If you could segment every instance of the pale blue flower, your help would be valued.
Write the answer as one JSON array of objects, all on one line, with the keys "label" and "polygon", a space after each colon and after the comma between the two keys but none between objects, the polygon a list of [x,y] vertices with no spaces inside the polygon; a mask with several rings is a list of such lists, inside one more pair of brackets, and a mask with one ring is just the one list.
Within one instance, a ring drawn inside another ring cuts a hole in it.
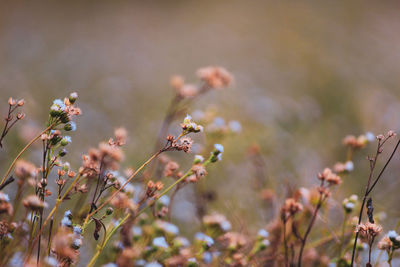
[{"label": "pale blue flower", "polygon": [[0,192],[0,201],[7,202],[11,201],[10,200],[9,195],[2,192]]},{"label": "pale blue flower", "polygon": [[213,258],[211,253],[207,251],[203,253],[203,259],[204,263],[209,264],[212,262],[212,258]]},{"label": "pale blue flower", "polygon": [[155,223],[157,227],[164,231],[165,232],[170,234],[175,235],[179,234],[179,228],[175,225],[171,223],[159,220],[158,219]]},{"label": "pale blue flower", "polygon": [[214,147],[219,153],[223,153],[224,151],[224,147],[220,144],[215,144]]},{"label": "pale blue flower", "polygon": [[231,228],[231,223],[229,221],[225,220],[226,221],[222,221],[220,224],[221,229],[226,232],[227,231],[231,230],[232,226]]},{"label": "pale blue flower", "polygon": [[204,157],[200,155],[195,155],[195,156],[194,160],[199,162],[203,162],[204,161]]},{"label": "pale blue flower", "polygon": [[58,262],[56,258],[52,257],[50,257],[50,256],[45,259],[46,264],[53,267],[57,267],[58,266]]},{"label": "pale blue flower", "polygon": [[220,117],[216,117],[213,122],[217,127],[221,127],[225,126],[225,121],[224,119]]},{"label": "pale blue flower", "polygon": [[160,263],[156,262],[151,262],[144,265],[146,267],[163,267]]},{"label": "pale blue flower", "polygon": [[396,238],[398,235],[396,231],[394,230],[392,230],[388,232],[388,237],[391,239],[396,239]]},{"label": "pale blue flower", "polygon": [[164,196],[160,197],[158,201],[160,201],[158,202],[165,206],[168,206],[170,202],[170,198],[166,195],[162,195]]},{"label": "pale blue flower", "polygon": [[82,240],[79,238],[75,239],[74,238],[72,245],[72,246],[74,249],[78,249],[80,248],[82,244]]},{"label": "pale blue flower", "polygon": [[190,244],[189,240],[184,237],[176,237],[173,242],[177,244],[178,246],[182,247],[186,247],[190,246]]},{"label": "pale blue flower", "polygon": [[66,227],[70,227],[72,226],[72,222],[71,221],[68,217],[64,217],[61,222],[62,226]]},{"label": "pale blue flower", "polygon": [[232,132],[237,133],[241,132],[242,131],[242,127],[240,123],[240,122],[233,120],[235,121],[230,121],[229,124],[229,128],[230,128]]},{"label": "pale blue flower", "polygon": [[138,259],[140,260],[135,261],[135,266],[144,266],[148,263],[143,259]]},{"label": "pale blue flower", "polygon": [[57,99],[53,101],[53,107],[54,105],[58,106],[60,110],[64,111],[66,106],[65,107],[64,101],[61,100],[61,99]]},{"label": "pale blue flower", "polygon": [[257,234],[257,236],[264,238],[267,238],[269,236],[269,232],[264,229],[260,229]]},{"label": "pale blue flower", "polygon": [[64,140],[69,143],[73,142],[72,141],[71,137],[69,136],[64,136],[63,139]]},{"label": "pale blue flower", "polygon": [[371,132],[367,132],[365,135],[366,139],[370,142],[372,142],[376,139],[375,135]]},{"label": "pale blue flower", "polygon": [[346,171],[349,171],[350,172],[354,170],[354,163],[352,161],[348,161],[345,163],[345,167]]},{"label": "pale blue flower", "polygon": [[82,231],[82,229],[78,226],[74,226],[73,228],[73,232],[76,234],[81,235]]},{"label": "pale blue flower", "polygon": [[154,238],[152,243],[153,245],[154,246],[164,248],[166,249],[170,247],[169,246],[165,239],[165,237],[157,237],[155,238]]},{"label": "pale blue flower", "polygon": [[72,217],[72,212],[70,210],[66,210],[68,211],[65,211],[64,216],[65,217],[69,218],[70,220]]},{"label": "pale blue flower", "polygon": [[132,228],[132,232],[134,236],[141,236],[142,234],[142,228],[137,226],[133,226]]},{"label": "pale blue flower", "polygon": [[103,267],[118,267],[118,265],[114,263],[108,263],[102,266]]},{"label": "pale blue flower", "polygon": [[205,242],[209,247],[213,245],[214,244],[214,240],[210,237],[201,232],[199,232],[195,234],[195,239],[201,241],[201,242]]}]

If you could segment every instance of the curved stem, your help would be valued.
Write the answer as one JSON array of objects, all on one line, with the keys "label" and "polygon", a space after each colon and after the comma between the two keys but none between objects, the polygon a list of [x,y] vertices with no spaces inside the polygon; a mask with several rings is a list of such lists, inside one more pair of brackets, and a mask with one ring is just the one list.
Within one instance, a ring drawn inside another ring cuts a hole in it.
[{"label": "curved stem", "polygon": [[54,127],[56,124],[56,122],[52,124],[44,130],[29,142],[19,153],[15,158],[11,164],[7,171],[3,177],[1,183],[0,181],[0,186],[4,183],[8,176],[11,172],[17,161],[21,156],[34,142],[40,138],[42,134],[43,134]]},{"label": "curved stem", "polygon": [[106,205],[123,189],[139,172],[144,168],[154,159],[164,151],[162,150],[160,150],[152,156],[134,172],[121,187],[117,190],[104,202],[96,209],[87,215],[84,221],[82,228],[84,230],[86,227],[89,221],[90,217],[91,217],[95,214],[102,208]]},{"label": "curved stem", "polygon": [[81,176],[81,173],[79,173],[75,178],[67,189],[66,191],[60,199],[57,199],[56,203],[52,210],[50,212],[47,217],[44,221],[35,238],[32,243],[33,243],[27,253],[25,261],[28,260],[37,241],[38,241],[39,237],[42,233],[45,227],[60,205],[68,194],[72,189]]},{"label": "curved stem", "polygon": [[[87,267],[91,267],[93,266],[108,242],[112,236],[117,230],[117,229],[121,227],[123,223],[131,217],[131,213],[128,213],[110,232],[101,246],[98,246],[96,252],[91,259],[87,266]],[[166,194],[176,185],[192,174],[192,167],[188,172],[172,184],[159,195],[157,196],[156,200],[157,200],[161,197]],[[135,213],[134,218],[138,217],[141,214],[149,208],[148,204],[136,214]],[[205,161],[203,165],[206,166],[212,161],[209,159]]]}]

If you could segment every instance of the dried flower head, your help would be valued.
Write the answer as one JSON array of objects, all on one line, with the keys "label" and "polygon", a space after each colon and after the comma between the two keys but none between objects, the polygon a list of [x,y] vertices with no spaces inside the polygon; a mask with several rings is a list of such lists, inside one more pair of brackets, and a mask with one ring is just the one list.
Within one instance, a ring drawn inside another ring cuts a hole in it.
[{"label": "dried flower head", "polygon": [[209,66],[211,67],[205,67],[198,70],[197,73],[198,77],[206,83],[210,88],[219,89],[225,88],[231,84],[233,80],[233,76],[224,68],[220,67]]},{"label": "dried flower head", "polygon": [[37,169],[34,164],[31,163],[22,159],[21,159],[17,161],[15,166],[14,173],[16,177],[23,180],[36,177],[37,173]]},{"label": "dried flower head", "polygon": [[43,208],[47,207],[47,203],[46,203],[39,198],[38,196],[34,195],[30,195],[23,200],[23,204],[26,208],[34,211],[38,211],[43,209]]}]

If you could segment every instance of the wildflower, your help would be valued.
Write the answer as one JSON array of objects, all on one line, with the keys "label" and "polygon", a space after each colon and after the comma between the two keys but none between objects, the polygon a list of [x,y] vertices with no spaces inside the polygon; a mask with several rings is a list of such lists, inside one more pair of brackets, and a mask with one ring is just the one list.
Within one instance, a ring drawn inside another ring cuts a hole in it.
[{"label": "wildflower", "polygon": [[242,131],[242,127],[240,123],[241,122],[235,121],[230,121],[229,123],[229,127],[232,132],[236,133],[240,133]]},{"label": "wildflower", "polygon": [[5,213],[12,214],[13,209],[11,204],[9,203],[10,201],[9,196],[6,194],[0,191],[0,214]]},{"label": "wildflower", "polygon": [[179,234],[179,228],[175,225],[171,223],[159,220],[158,219],[155,223],[156,227],[164,232],[172,235],[176,235]]},{"label": "wildflower", "polygon": [[43,209],[43,208],[47,207],[47,203],[43,202],[38,196],[34,195],[31,195],[27,197],[23,200],[23,205],[27,208],[34,211],[38,211]]},{"label": "wildflower", "polygon": [[79,238],[77,238],[73,240],[71,247],[74,249],[76,249],[76,250],[80,248],[82,244],[82,240]]},{"label": "wildflower", "polygon": [[18,106],[23,106],[25,103],[24,99],[20,99],[17,103]]},{"label": "wildflower", "polygon": [[372,142],[376,139],[375,135],[371,132],[367,132],[366,134],[365,132],[365,136],[368,141],[368,142]]},{"label": "wildflower", "polygon": [[220,144],[215,144],[214,147],[218,153],[223,153],[224,151],[224,147]]},{"label": "wildflower", "polygon": [[218,239],[221,241],[221,242],[226,244],[230,250],[236,250],[246,245],[247,241],[246,237],[243,235],[239,233],[233,232],[230,232],[226,233]]},{"label": "wildflower", "polygon": [[331,169],[327,168],[325,168],[322,173],[319,173],[317,178],[323,181],[327,181],[329,184],[333,185],[337,185],[341,183],[342,182],[340,177],[331,171]]},{"label": "wildflower", "polygon": [[173,175],[175,172],[175,171],[179,169],[179,164],[174,161],[169,161],[165,166],[164,171],[164,175],[165,177],[169,177]]},{"label": "wildflower", "polygon": [[203,165],[199,164],[197,164],[192,167],[192,171],[195,175],[197,179],[198,180],[203,177],[207,175],[207,173],[206,169]]},{"label": "wildflower", "polygon": [[345,164],[345,170],[349,172],[353,171],[354,169],[354,165],[352,161],[347,161]]},{"label": "wildflower", "polygon": [[116,129],[115,129],[114,133],[117,145],[120,146],[124,145],[126,143],[127,135],[127,130],[125,128],[121,127]]},{"label": "wildflower", "polygon": [[73,232],[78,235],[81,235],[82,233],[82,228],[78,226],[74,226],[73,228]]},{"label": "wildflower", "polygon": [[378,235],[382,230],[382,228],[381,226],[374,223],[366,222],[368,223],[358,225],[357,229],[363,237],[374,237]]},{"label": "wildflower", "polygon": [[76,123],[72,121],[68,122],[68,123],[64,125],[64,130],[69,131],[75,131],[76,129]]},{"label": "wildflower", "polygon": [[257,234],[258,237],[264,238],[268,238],[269,234],[269,232],[264,229],[260,229]]},{"label": "wildflower", "polygon": [[16,116],[17,120],[22,120],[25,116],[25,114],[23,113],[18,112]]},{"label": "wildflower", "polygon": [[72,221],[67,217],[63,217],[62,222],[61,220],[61,225],[64,227],[71,227],[72,225]]},{"label": "wildflower", "polygon": [[191,138],[189,137],[184,137],[180,139],[180,143],[179,148],[178,150],[182,150],[187,153],[189,153],[191,149],[193,142]]},{"label": "wildflower", "polygon": [[8,101],[8,103],[10,106],[14,106],[17,102],[16,100],[11,97],[10,97]]},{"label": "wildflower", "polygon": [[165,239],[165,237],[157,237],[155,238],[154,238],[152,242],[153,246],[154,246],[167,249],[168,247],[169,249],[169,246]]},{"label": "wildflower", "polygon": [[147,263],[143,266],[145,267],[163,267],[161,264],[155,261],[152,262],[148,263]]},{"label": "wildflower", "polygon": [[178,75],[175,75],[171,77],[170,82],[171,87],[178,91],[179,93],[179,90],[183,87],[184,83],[184,79],[183,77]]},{"label": "wildflower", "polygon": [[31,163],[22,159],[21,159],[16,162],[16,163],[14,171],[15,176],[22,180],[24,180],[28,178],[32,178],[36,177],[37,173],[37,169],[34,164]]},{"label": "wildflower", "polygon": [[65,211],[64,216],[65,217],[70,218],[68,219],[72,219],[72,212],[70,210],[66,210],[68,211]]},{"label": "wildflower", "polygon": [[183,121],[183,123],[181,123],[181,127],[184,132],[185,133],[189,133],[193,132],[195,133],[203,131],[203,127],[200,125],[199,125],[193,121],[191,116],[189,115],[187,115]]},{"label": "wildflower", "polygon": [[198,266],[198,262],[197,262],[196,258],[192,257],[193,258],[189,258],[187,262],[188,266],[189,267],[193,267]]},{"label": "wildflower", "polygon": [[378,245],[378,249],[383,250],[391,251],[390,250],[392,249],[393,245],[393,244],[391,240],[388,236],[383,237],[380,241],[379,240],[377,247]]},{"label": "wildflower", "polygon": [[214,214],[212,215],[207,215],[203,217],[203,222],[206,226],[213,227],[217,226],[219,229],[225,232],[231,230],[231,225],[224,215],[220,214]]},{"label": "wildflower", "polygon": [[213,258],[211,253],[207,251],[203,253],[203,258],[202,256],[204,263],[209,264],[211,264],[212,260],[212,258]]},{"label": "wildflower", "polygon": [[132,230],[132,234],[137,237],[142,235],[142,228],[137,226],[133,226],[131,230]]},{"label": "wildflower", "polygon": [[170,198],[166,195],[162,195],[164,196],[161,196],[158,200],[159,203],[164,206],[168,206],[170,203]]},{"label": "wildflower", "polygon": [[186,247],[190,246],[190,244],[189,240],[184,237],[178,237],[174,238],[173,242],[175,246],[180,247]]},{"label": "wildflower", "polygon": [[63,146],[65,146],[71,143],[72,141],[70,136],[64,136],[61,140],[60,144]]},{"label": "wildflower", "polygon": [[286,199],[284,204],[281,210],[281,215],[283,220],[287,220],[290,216],[294,216],[294,215],[302,210],[303,210],[303,208],[302,204],[298,203],[294,198],[290,198]]},{"label": "wildflower", "polygon": [[204,233],[199,232],[195,234],[195,239],[204,243],[207,247],[211,247],[214,243],[214,240],[210,237],[209,236],[204,234]]},{"label": "wildflower", "polygon": [[199,90],[195,85],[191,84],[185,84],[177,90],[178,95],[182,98],[190,98],[194,97],[198,94]]},{"label": "wildflower", "polygon": [[221,89],[228,86],[232,83],[233,79],[232,75],[224,68],[220,67],[215,67],[209,66],[211,67],[205,67],[198,70],[197,73],[198,77],[204,81],[210,87],[216,89]]},{"label": "wildflower", "polygon": [[72,104],[74,104],[78,97],[78,93],[74,92],[70,94],[69,98],[69,102]]},{"label": "wildflower", "polygon": [[194,160],[194,162],[192,163],[196,164],[204,162],[204,157],[200,155],[195,155]]}]

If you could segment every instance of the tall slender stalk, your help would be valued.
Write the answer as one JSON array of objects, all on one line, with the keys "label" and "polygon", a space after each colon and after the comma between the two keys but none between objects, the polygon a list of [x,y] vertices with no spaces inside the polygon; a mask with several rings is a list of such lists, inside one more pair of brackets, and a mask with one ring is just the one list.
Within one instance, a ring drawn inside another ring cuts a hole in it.
[{"label": "tall slender stalk", "polygon": [[[383,142],[379,141],[377,151],[374,159],[370,166],[370,174],[368,180],[368,181],[364,195],[358,219],[358,224],[360,224],[362,220],[362,217],[365,204],[367,198],[381,178],[384,172],[392,159],[400,144],[400,139],[396,144],[396,145],[381,171],[380,172],[377,177],[371,185],[373,174],[373,172],[375,168],[377,159],[379,155],[382,151],[382,147],[388,138],[386,138]],[[359,235],[359,231],[356,231],[356,234],[353,246],[352,252],[351,267],[353,267],[355,258],[356,250],[357,243]]]},{"label": "tall slender stalk", "polygon": [[[87,267],[89,267],[93,266],[108,242],[117,229],[121,227],[125,221],[126,221],[132,216],[129,212],[107,235],[106,239],[105,240],[101,246],[98,246],[95,253],[88,264]],[[193,174],[192,167],[190,170],[185,173],[185,175],[184,175],[173,183],[161,193],[157,197],[156,201],[157,200],[161,197],[166,194],[173,188],[178,184],[188,177]],[[134,218],[136,218],[150,207],[147,205],[134,215]],[[202,165],[206,166],[211,162],[211,158],[210,158],[202,164]]]}]

